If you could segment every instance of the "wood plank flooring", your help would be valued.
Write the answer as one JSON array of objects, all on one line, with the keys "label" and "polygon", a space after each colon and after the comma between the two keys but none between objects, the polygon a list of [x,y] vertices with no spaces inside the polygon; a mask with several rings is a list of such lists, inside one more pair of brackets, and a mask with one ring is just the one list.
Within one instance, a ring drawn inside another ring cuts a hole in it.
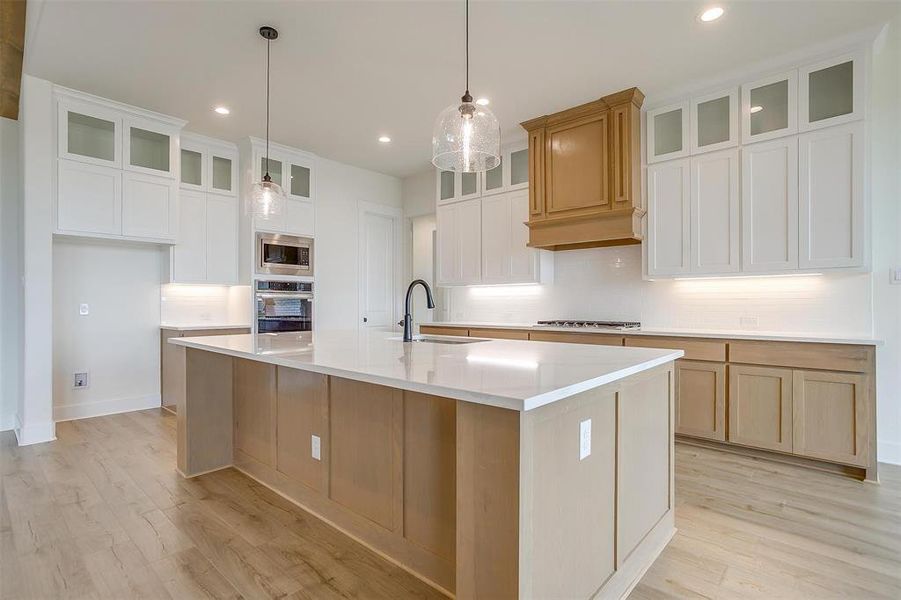
[{"label": "wood plank flooring", "polygon": [[[57,424],[58,441],[19,449],[11,432],[0,433],[0,598],[179,598],[440,598],[440,593],[233,469],[185,481],[175,471],[175,420],[168,412],[151,410]],[[677,535],[632,594],[635,600],[667,598],[901,598],[901,468],[885,465],[880,486],[705,449],[677,445]]]}]

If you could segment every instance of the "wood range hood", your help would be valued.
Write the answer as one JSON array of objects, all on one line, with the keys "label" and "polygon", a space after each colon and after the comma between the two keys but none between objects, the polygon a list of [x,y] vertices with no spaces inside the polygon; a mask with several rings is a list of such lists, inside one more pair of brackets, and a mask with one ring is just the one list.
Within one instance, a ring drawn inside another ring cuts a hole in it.
[{"label": "wood range hood", "polygon": [[641,219],[646,210],[642,207],[640,177],[640,109],[645,95],[637,88],[630,88],[582,105],[521,123],[529,136],[529,246],[551,250],[557,250],[637,244],[642,242]]}]

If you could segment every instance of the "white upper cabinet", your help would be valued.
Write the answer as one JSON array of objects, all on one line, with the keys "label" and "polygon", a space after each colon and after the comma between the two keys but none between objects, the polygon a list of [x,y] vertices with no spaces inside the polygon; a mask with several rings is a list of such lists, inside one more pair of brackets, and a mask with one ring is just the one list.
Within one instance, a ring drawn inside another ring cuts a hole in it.
[{"label": "white upper cabinet", "polygon": [[186,132],[181,134],[180,145],[180,188],[229,195],[237,195],[237,168],[238,150],[234,144]]},{"label": "white upper cabinet", "polygon": [[798,131],[797,116],[797,80],[797,71],[793,70],[788,72],[767,77],[742,85],[741,99],[742,123],[742,143],[747,144],[793,134]]},{"label": "white upper cabinet", "polygon": [[458,197],[458,189],[456,173],[452,171],[436,171],[436,196],[438,204],[457,201]]},{"label": "white upper cabinet", "polygon": [[481,243],[482,239],[481,216],[481,202],[477,199],[441,205],[436,208],[437,245],[437,285],[458,285],[477,284],[481,282]]},{"label": "white upper cabinet", "polygon": [[179,137],[184,121],[106,100],[61,87],[55,87],[54,97],[57,104],[56,134],[57,138],[57,162],[55,186],[55,233],[80,236],[125,239],[169,244],[175,242],[178,222],[178,175],[183,158],[194,182],[203,176],[202,169],[192,171],[197,165],[194,155],[180,156]]},{"label": "white upper cabinet", "polygon": [[205,180],[207,175],[204,157],[201,148],[194,148],[182,140],[180,151],[181,158],[180,167],[180,184],[183,189],[201,191],[205,189]]},{"label": "white upper cabinet", "polygon": [[866,229],[864,205],[864,123],[858,122],[802,134],[799,139],[800,167],[800,192],[799,225],[800,244],[799,267],[807,269],[846,267],[861,267],[864,263],[864,240]]},{"label": "white upper cabinet", "polygon": [[292,159],[285,162],[286,173],[288,177],[286,188],[286,193],[291,197],[309,201],[312,199],[312,180],[313,174],[311,162]]},{"label": "white upper cabinet", "polygon": [[685,274],[690,271],[690,159],[681,159],[648,166],[648,274],[652,276],[657,275],[674,275]]},{"label": "white upper cabinet", "polygon": [[238,235],[238,200],[236,196],[213,193],[207,193],[206,198],[205,224],[206,278],[206,283],[225,284],[238,284],[238,254],[239,250]]},{"label": "white upper cabinet", "polygon": [[122,116],[118,111],[102,106],[62,97],[58,101],[58,154],[59,158],[112,167],[121,167]]},{"label": "white upper cabinet", "polygon": [[774,272],[798,269],[798,139],[793,136],[749,146],[742,149],[742,181],[741,192],[742,214],[742,264],[744,271],[757,272]]},{"label": "white upper cabinet", "polygon": [[206,237],[207,224],[206,205],[206,194],[194,191],[182,190],[179,201],[179,231],[177,241],[172,250],[172,263],[171,282],[184,283],[206,283],[207,258]]},{"label": "white upper cabinet", "polygon": [[653,163],[688,156],[690,148],[689,133],[689,115],[690,105],[687,101],[647,111],[647,163]]},{"label": "white upper cabinet", "polygon": [[739,197],[739,152],[737,148],[691,157],[690,207],[691,221],[690,229],[691,241],[690,246],[691,272],[699,274],[730,273],[739,271],[740,206]]},{"label": "white upper cabinet", "polygon": [[180,159],[178,152],[180,127],[174,127],[148,119],[126,117],[123,121],[124,134],[123,153],[123,165],[126,170],[159,176],[174,178],[178,170],[177,164]]},{"label": "white upper cabinet", "polygon": [[731,88],[727,90],[692,98],[691,103],[691,134],[690,141],[692,154],[715,151],[737,146],[740,140],[739,95],[738,88]]},{"label": "white upper cabinet", "polygon": [[[268,163],[266,157],[266,146],[263,140],[251,139],[250,150],[253,154],[252,163],[251,183],[261,180],[267,169],[272,181],[282,186],[287,197],[285,209],[281,214],[264,217],[254,216],[254,229],[296,235],[312,236],[314,232],[314,214],[316,182],[316,167],[315,156],[306,152],[277,144],[271,144]],[[249,193],[249,186],[245,193]]]},{"label": "white upper cabinet", "polygon": [[528,227],[524,224],[528,219],[528,194],[523,192],[495,195],[482,199],[482,284],[493,284],[539,283],[541,279],[539,259],[539,250],[527,247],[528,237]]},{"label": "white upper cabinet", "polygon": [[229,195],[237,195],[237,152],[230,153],[218,152],[214,150],[209,153],[209,164],[208,171],[210,175],[209,191]]},{"label": "white upper cabinet", "polygon": [[862,52],[843,55],[803,67],[799,71],[799,130],[804,131],[841,124],[862,118],[865,104],[864,97],[864,60]]},{"label": "white upper cabinet", "polygon": [[501,162],[496,168],[485,172],[481,174],[481,195],[484,196],[528,188],[528,149],[527,145],[508,147],[502,151]]}]

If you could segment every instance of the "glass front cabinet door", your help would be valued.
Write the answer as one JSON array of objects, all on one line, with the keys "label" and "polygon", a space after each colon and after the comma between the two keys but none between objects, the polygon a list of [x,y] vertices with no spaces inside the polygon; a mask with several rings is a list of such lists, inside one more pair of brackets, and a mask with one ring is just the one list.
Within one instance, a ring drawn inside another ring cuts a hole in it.
[{"label": "glass front cabinet door", "polygon": [[206,169],[203,150],[199,147],[195,147],[182,139],[180,151],[181,160],[180,165],[180,184],[182,188],[200,191],[204,189],[206,184],[205,177],[206,173]]},{"label": "glass front cabinet door", "polygon": [[860,54],[847,54],[800,68],[799,73],[799,130],[806,131],[853,121],[863,117],[864,97],[864,62]]},{"label": "glass front cabinet door", "polygon": [[715,93],[693,98],[691,102],[691,150],[692,154],[721,150],[738,145],[740,136],[738,115],[739,111],[738,88],[733,88]]},{"label": "glass front cabinet door", "polygon": [[678,103],[653,110],[647,111],[647,144],[648,164],[688,156],[689,152],[689,101]]},{"label": "glass front cabinet door", "polygon": [[742,143],[751,143],[793,134],[798,131],[797,116],[797,70],[757,80],[742,86]]},{"label": "glass front cabinet door", "polygon": [[128,170],[153,175],[171,177],[175,176],[177,163],[182,158],[177,155],[179,130],[174,127],[168,127],[161,123],[143,119],[125,119],[124,124],[125,131],[123,156],[124,168]]},{"label": "glass front cabinet door", "polygon": [[237,184],[236,154],[228,154],[213,151],[209,155],[210,191],[222,194],[233,195],[237,195]]},{"label": "glass front cabinet door", "polygon": [[457,190],[456,173],[452,171],[436,171],[436,195],[438,204],[453,202],[457,197]]},{"label": "glass front cabinet door", "polygon": [[90,104],[61,99],[58,105],[58,157],[82,162],[106,166],[121,167],[121,136],[122,120],[120,115],[112,110]]},{"label": "glass front cabinet door", "polygon": [[298,199],[310,201],[312,198],[312,172],[310,164],[299,164],[299,161],[291,161],[287,162],[287,167],[290,180],[287,190],[288,195]]}]

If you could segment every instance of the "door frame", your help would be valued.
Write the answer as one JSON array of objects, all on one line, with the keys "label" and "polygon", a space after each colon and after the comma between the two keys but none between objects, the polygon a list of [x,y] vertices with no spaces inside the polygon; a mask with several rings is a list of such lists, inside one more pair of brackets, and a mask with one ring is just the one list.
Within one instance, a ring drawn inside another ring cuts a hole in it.
[{"label": "door frame", "polygon": [[392,287],[394,291],[391,314],[391,326],[397,321],[399,312],[398,303],[401,297],[401,283],[405,268],[404,254],[403,250],[404,246],[402,231],[403,213],[401,208],[375,203],[363,201],[358,201],[358,230],[357,243],[358,265],[358,313],[357,324],[359,329],[364,329],[365,305],[366,292],[364,275],[365,269],[365,257],[363,251],[363,230],[366,214],[374,214],[391,218],[393,226],[394,247]]}]

